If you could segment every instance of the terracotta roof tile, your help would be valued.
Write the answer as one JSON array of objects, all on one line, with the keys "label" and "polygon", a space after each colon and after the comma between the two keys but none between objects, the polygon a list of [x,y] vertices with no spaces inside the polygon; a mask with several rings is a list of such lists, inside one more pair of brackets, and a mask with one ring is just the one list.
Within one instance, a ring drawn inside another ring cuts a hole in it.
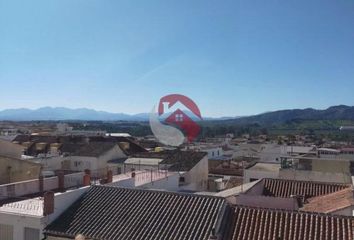
[{"label": "terracotta roof tile", "polygon": [[306,211],[314,212],[329,213],[334,212],[347,207],[353,206],[354,204],[353,190],[351,188],[347,188],[327,195],[315,197],[310,199],[308,199],[308,201],[301,210]]},{"label": "terracotta roof tile", "polygon": [[[130,155],[136,153],[146,152],[146,150],[131,139],[126,137],[110,137],[96,136],[92,137],[78,136],[54,136],[32,135],[19,135],[12,141],[23,145],[23,146],[27,147],[25,154],[35,156],[40,153],[47,153],[50,149],[50,144],[57,144],[61,152],[70,153],[70,155],[87,156],[98,156],[111,148],[115,145],[119,144],[118,145],[126,155]],[[42,149],[36,149],[37,144],[43,144]],[[127,148],[122,147],[125,143],[129,143],[129,147]]]},{"label": "terracotta roof tile", "polygon": [[110,150],[116,146],[117,146],[117,143],[111,142],[88,142],[90,143],[80,144],[70,144],[72,143],[66,144],[67,143],[62,144],[61,148],[59,149],[63,152],[67,152],[72,156],[87,156],[98,157],[103,154]]},{"label": "terracotta roof tile", "polygon": [[263,195],[267,196],[280,197],[289,197],[292,195],[300,195],[306,198],[310,198],[314,197],[328,194],[350,187],[350,185],[343,184],[329,183],[318,182],[302,181],[293,180],[275,179],[263,179],[264,185]]},{"label": "terracotta roof tile", "polygon": [[291,211],[265,209],[237,206],[233,208],[231,226],[227,234],[226,239],[231,240],[258,239],[273,239],[290,240],[295,239],[318,240],[326,239],[347,240],[354,240],[354,218],[350,217],[334,216],[330,215]]}]

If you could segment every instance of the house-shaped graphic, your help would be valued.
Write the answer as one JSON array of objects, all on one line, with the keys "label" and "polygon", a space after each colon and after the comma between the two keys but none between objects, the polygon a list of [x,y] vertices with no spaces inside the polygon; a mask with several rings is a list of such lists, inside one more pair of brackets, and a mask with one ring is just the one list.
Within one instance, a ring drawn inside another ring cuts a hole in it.
[{"label": "house-shaped graphic", "polygon": [[163,102],[163,114],[159,117],[161,121],[177,127],[184,132],[188,140],[191,141],[195,139],[199,133],[200,131],[200,126],[195,122],[203,119],[201,119],[201,118],[179,101],[176,102],[176,103],[171,106],[169,106],[170,102]]},{"label": "house-shaped graphic", "polygon": [[175,121],[178,122],[183,122],[184,116],[186,116],[190,119],[196,121],[202,120],[201,117],[196,114],[189,108],[179,101],[176,102],[176,103],[171,106],[168,106],[171,104],[168,102],[162,102],[163,108],[163,114],[158,117],[163,121],[171,117],[171,115],[175,116]]}]

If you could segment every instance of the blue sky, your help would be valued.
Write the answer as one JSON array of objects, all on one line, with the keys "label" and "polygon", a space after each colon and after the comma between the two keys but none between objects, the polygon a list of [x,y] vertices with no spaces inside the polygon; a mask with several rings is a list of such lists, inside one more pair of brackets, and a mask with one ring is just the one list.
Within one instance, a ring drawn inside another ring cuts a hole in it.
[{"label": "blue sky", "polygon": [[338,104],[354,105],[354,0],[314,0],[278,1],[270,0],[218,1],[202,0],[156,1],[84,0],[30,1],[0,0],[0,109],[26,107],[31,109],[45,106],[84,107],[113,112],[138,113],[149,112],[161,97],[170,93],[179,93],[191,97],[199,106],[204,116],[233,116],[248,115],[280,109],[313,107],[321,109]]}]

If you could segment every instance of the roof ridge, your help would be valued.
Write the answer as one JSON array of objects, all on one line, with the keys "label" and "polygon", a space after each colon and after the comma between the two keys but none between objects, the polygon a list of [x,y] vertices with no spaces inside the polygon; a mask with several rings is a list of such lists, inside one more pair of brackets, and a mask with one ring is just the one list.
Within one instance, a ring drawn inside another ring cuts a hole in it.
[{"label": "roof ridge", "polygon": [[347,184],[345,183],[326,182],[317,181],[307,180],[309,181],[301,180],[286,179],[274,178],[262,178],[265,180],[281,181],[292,182],[300,182],[304,183],[319,184],[326,184],[342,186],[352,187],[352,185],[348,183]]},{"label": "roof ridge", "polygon": [[184,196],[188,196],[204,198],[209,198],[220,199],[224,200],[224,198],[219,196],[204,195],[200,195],[192,193],[184,192],[178,192],[165,190],[149,189],[133,188],[117,186],[107,185],[93,185],[90,187],[95,188],[104,188],[121,189],[130,191],[149,192],[154,192],[162,194],[166,194]]},{"label": "roof ridge", "polygon": [[235,210],[236,208],[251,209],[267,211],[278,212],[286,212],[300,214],[306,214],[322,216],[326,216],[339,218],[346,219],[350,219],[354,220],[354,218],[353,216],[335,215],[325,213],[315,212],[311,212],[299,210],[295,211],[297,210],[279,209],[271,208],[259,207],[255,207],[239,205],[233,205],[232,208],[233,209]]}]

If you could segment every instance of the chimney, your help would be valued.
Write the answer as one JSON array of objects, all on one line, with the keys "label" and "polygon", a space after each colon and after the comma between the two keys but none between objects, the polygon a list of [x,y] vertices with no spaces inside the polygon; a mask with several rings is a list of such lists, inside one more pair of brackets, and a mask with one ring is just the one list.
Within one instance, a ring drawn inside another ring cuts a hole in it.
[{"label": "chimney", "polygon": [[169,110],[169,106],[170,102],[162,102],[163,106],[163,112],[164,114],[168,112]]},{"label": "chimney", "polygon": [[297,210],[302,207],[303,207],[305,199],[305,197],[300,195],[291,195],[290,198],[293,198],[294,204],[293,208],[295,208],[292,210]]},{"label": "chimney", "polygon": [[90,175],[89,174],[85,174],[83,177],[83,186],[89,186],[91,182]]},{"label": "chimney", "polygon": [[51,214],[54,213],[54,192],[46,192],[45,194],[44,192],[44,197],[43,212],[43,216],[46,216]]},{"label": "chimney", "polygon": [[66,191],[65,190],[64,172],[63,174],[63,172],[58,172],[57,177],[58,175],[58,190],[62,192]]},{"label": "chimney", "polygon": [[84,170],[85,174],[91,175],[91,170],[87,169]]},{"label": "chimney", "polygon": [[75,240],[85,240],[85,236],[81,234],[79,234],[75,236]]},{"label": "chimney", "polygon": [[108,170],[107,175],[107,183],[112,183],[113,179],[113,175],[112,170]]}]

